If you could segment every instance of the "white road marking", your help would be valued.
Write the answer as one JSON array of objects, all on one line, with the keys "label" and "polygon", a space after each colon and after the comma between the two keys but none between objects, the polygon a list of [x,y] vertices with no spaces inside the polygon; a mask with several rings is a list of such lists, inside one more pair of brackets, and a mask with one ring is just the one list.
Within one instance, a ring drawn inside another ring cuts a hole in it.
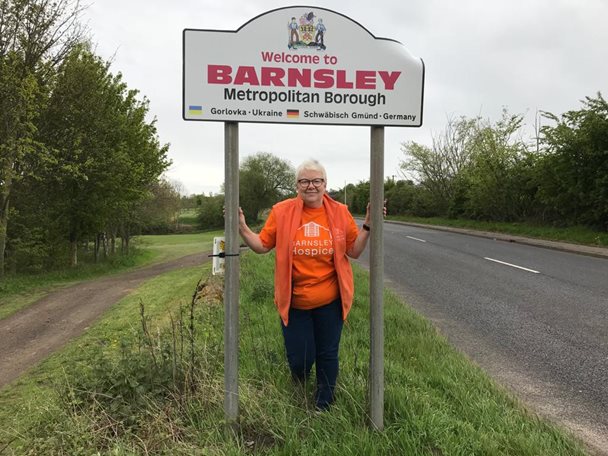
[{"label": "white road marking", "polygon": [[524,270],[532,273],[539,274],[540,272],[535,270],[516,265],[498,260],[487,257],[484,257],[484,259],[498,263],[512,267]]},{"label": "white road marking", "polygon": [[421,242],[425,243],[428,241],[421,239],[410,236],[406,236],[407,238]]}]

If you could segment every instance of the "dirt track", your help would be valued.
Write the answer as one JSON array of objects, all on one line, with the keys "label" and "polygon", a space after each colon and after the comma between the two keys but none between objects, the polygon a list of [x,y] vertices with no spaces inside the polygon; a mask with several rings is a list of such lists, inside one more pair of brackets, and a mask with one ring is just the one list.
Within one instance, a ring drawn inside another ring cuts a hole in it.
[{"label": "dirt track", "polygon": [[181,268],[195,266],[209,260],[206,253],[199,253],[180,258],[170,262],[154,265],[123,274],[89,281],[55,291],[15,314],[0,321],[0,389],[73,339],[81,334],[110,307],[146,280],[162,273]]}]

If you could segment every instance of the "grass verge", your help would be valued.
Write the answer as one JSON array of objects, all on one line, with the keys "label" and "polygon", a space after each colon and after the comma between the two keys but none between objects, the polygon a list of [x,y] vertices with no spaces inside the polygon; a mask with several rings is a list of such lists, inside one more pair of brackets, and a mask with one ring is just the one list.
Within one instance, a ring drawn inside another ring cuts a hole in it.
[{"label": "grass verge", "polygon": [[0,282],[0,319],[5,318],[39,299],[53,290],[62,287],[68,286],[77,282],[117,273],[143,266],[172,260],[192,253],[212,250],[212,237],[224,235],[221,231],[177,235],[141,236],[134,238],[132,254],[128,256],[117,255],[97,264],[83,263],[76,268],[67,269],[39,274],[7,276]]},{"label": "grass verge", "polygon": [[186,454],[225,455],[248,454],[289,455],[297,454],[352,455],[583,455],[584,451],[576,441],[528,411],[455,350],[428,323],[389,292],[385,293],[385,431],[376,433],[368,428],[366,393],[369,352],[368,278],[365,272],[356,266],[356,301],[343,333],[338,399],[331,411],[316,415],[312,405],[312,384],[297,389],[290,381],[283,348],[278,316],[272,302],[273,256],[242,255],[241,272],[239,382],[240,421],[232,433],[227,432],[223,422],[223,311],[217,284],[211,280],[200,286],[200,299],[192,300],[193,289],[201,275],[200,268],[177,271],[155,278],[113,307],[104,319],[74,343],[39,366],[32,373],[0,393],[0,453],[15,454]]},{"label": "grass verge", "polygon": [[491,222],[479,221],[463,219],[454,219],[434,217],[428,218],[405,216],[390,216],[386,219],[393,220],[411,222],[432,225],[471,229],[482,231],[497,232],[527,237],[566,242],[593,246],[608,247],[608,232],[597,231],[583,226],[565,227],[556,227],[536,225],[527,223]]}]

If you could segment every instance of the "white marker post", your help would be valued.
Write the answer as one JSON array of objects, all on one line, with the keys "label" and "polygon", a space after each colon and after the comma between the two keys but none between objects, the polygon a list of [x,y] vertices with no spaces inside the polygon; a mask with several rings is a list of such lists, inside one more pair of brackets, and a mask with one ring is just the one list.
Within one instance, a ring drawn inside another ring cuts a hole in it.
[{"label": "white marker post", "polygon": [[424,75],[423,61],[411,55],[400,42],[376,37],[360,24],[341,14],[327,9],[307,6],[277,8],[257,16],[235,31],[185,29],[183,33],[183,120],[226,122],[226,274],[225,375],[226,389],[225,412],[227,423],[234,423],[238,417],[238,256],[238,240],[238,122],[371,126],[371,168],[370,173],[372,222],[370,276],[370,382],[369,389],[371,426],[379,431],[383,429],[384,362],[383,307],[383,232],[384,126],[417,127],[422,126]]},{"label": "white marker post", "polygon": [[213,242],[213,248],[212,275],[223,275],[225,271],[225,237],[214,237]]}]

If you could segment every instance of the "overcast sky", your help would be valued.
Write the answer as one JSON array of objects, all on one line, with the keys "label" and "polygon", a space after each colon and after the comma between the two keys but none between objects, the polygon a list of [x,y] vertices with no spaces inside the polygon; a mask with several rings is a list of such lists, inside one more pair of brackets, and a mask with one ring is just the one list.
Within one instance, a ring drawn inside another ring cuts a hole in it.
[{"label": "overcast sky", "polygon": [[[413,141],[430,145],[432,138],[444,129],[448,118],[481,116],[496,121],[504,106],[512,113],[524,114],[528,126],[533,125],[537,109],[558,114],[581,107],[580,100],[598,93],[608,95],[608,0],[433,0],[317,1],[313,3],[287,3],[268,0],[229,1],[205,0],[94,0],[83,14],[98,54],[113,61],[112,72],[121,72],[127,84],[149,98],[151,114],[156,117],[160,141],[171,145],[169,155],[173,163],[167,174],[169,179],[181,183],[184,194],[218,192],[224,179],[224,130],[221,122],[187,122],[182,119],[182,32],[184,28],[234,30],[256,16],[272,9],[295,5],[307,5],[326,8],[347,16],[365,27],[374,35],[400,41],[413,56],[421,57],[425,64],[424,123],[420,128],[385,127],[385,176],[398,175],[402,142]],[[369,179],[369,127],[242,124],[240,128],[240,159],[260,151],[270,152],[297,165],[307,158],[317,158],[327,167],[330,189]]]}]

